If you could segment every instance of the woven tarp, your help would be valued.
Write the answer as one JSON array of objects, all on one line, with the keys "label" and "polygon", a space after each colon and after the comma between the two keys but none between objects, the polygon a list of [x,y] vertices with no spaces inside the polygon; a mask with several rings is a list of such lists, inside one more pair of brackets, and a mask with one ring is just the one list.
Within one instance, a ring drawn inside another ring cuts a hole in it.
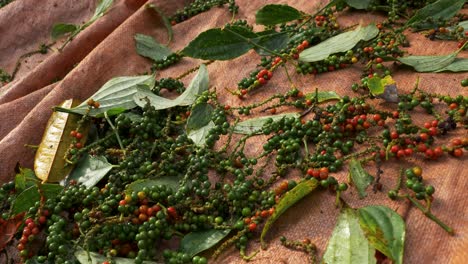
[{"label": "woven tarp", "polygon": [[[56,50],[61,45],[63,40],[54,45],[48,54],[37,54],[23,60],[20,70],[12,82],[0,88],[0,182],[12,180],[17,162],[26,167],[31,167],[35,151],[24,144],[38,145],[53,106],[69,98],[86,99],[112,77],[137,75],[150,71],[151,61],[136,54],[133,36],[137,33],[151,35],[164,44],[167,39],[167,31],[160,17],[153,11],[144,8],[145,1],[141,0],[116,1],[108,13],[83,31],[60,52]],[[446,156],[436,162],[417,159],[384,163],[382,176],[383,192],[369,192],[367,199],[359,200],[355,190],[346,191],[344,198],[353,208],[373,204],[386,205],[397,210],[406,220],[407,228],[404,263],[468,263],[468,203],[463,193],[467,190],[467,154],[459,160]],[[92,16],[97,1],[16,0],[0,10],[0,67],[9,72],[13,71],[18,57],[25,53],[37,49],[42,43],[51,43],[50,34],[53,24],[60,22],[82,24]],[[270,246],[254,258],[252,263],[307,263],[307,256],[303,252],[293,251],[281,246],[278,238],[283,235],[291,239],[311,239],[317,246],[322,256],[340,211],[334,206],[334,196],[327,192],[317,192],[310,195],[286,212],[276,223],[267,238]],[[242,101],[226,92],[225,88],[234,89],[238,81],[249,74],[259,62],[259,56],[253,51],[241,57],[230,61],[212,63],[208,67],[211,87],[216,87],[221,103],[232,105],[248,104],[259,100],[273,93],[286,91],[291,87],[283,70],[276,73],[274,80]],[[455,236],[451,236],[416,209],[401,201],[393,202],[387,198],[386,192],[394,187],[400,166],[408,167],[416,164],[423,167],[425,180],[437,188],[433,209],[434,213],[455,229]],[[460,80],[467,77],[467,73],[416,73],[410,69],[394,68],[393,75],[401,91],[410,91],[419,77],[419,87],[428,91],[453,95],[468,95],[466,88],[461,87]],[[230,21],[232,16],[226,8],[215,7],[173,27],[174,38],[169,48],[179,51],[201,32],[214,27],[219,27]],[[331,73],[317,75],[295,76],[296,84],[302,91],[333,90],[342,95],[353,95],[350,86],[360,78],[362,64]],[[236,0],[240,8],[237,18],[246,19],[253,24],[256,10],[268,3],[279,3],[288,4],[305,12],[312,13],[325,5],[326,1],[295,0],[281,1]],[[406,32],[411,45],[407,50],[410,54],[425,55],[447,54],[457,49],[457,42],[430,41],[421,34]],[[345,25],[383,21],[384,17],[372,13],[344,11],[338,15],[338,23]],[[197,65],[203,61],[185,58],[179,64],[159,73],[158,78],[176,76]],[[189,1],[156,0],[152,2],[169,16]],[[233,248],[226,251],[215,263],[241,263],[238,252]],[[246,150],[253,153],[262,148],[259,139]],[[343,170],[335,176],[343,181],[348,175]],[[249,248],[249,252],[260,248],[257,240]],[[182,80],[187,84],[191,75]],[[461,56],[468,57],[466,50]],[[466,131],[457,130],[459,135]]]}]

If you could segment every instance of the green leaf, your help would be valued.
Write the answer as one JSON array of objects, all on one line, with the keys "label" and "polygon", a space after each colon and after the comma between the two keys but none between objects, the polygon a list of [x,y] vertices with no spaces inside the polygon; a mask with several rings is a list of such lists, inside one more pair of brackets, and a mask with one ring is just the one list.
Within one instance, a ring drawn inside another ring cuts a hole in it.
[{"label": "green leaf", "polygon": [[307,49],[300,53],[299,58],[300,61],[311,62],[320,61],[325,59],[332,54],[341,52],[345,52],[351,49],[361,40],[366,41],[372,39],[378,35],[379,29],[373,24],[369,25],[365,27],[358,26],[355,30],[346,32],[340,34],[330,38],[314,46]]},{"label": "green leaf", "polygon": [[346,4],[347,4],[352,7],[356,9],[367,9],[370,5],[372,1],[373,0],[345,0]]},{"label": "green leaf", "polygon": [[271,118],[273,121],[277,121],[284,118],[293,117],[298,117],[301,115],[298,113],[283,113],[285,114],[280,114],[260,117],[248,119],[244,121],[237,123],[235,127],[234,128],[234,133],[241,134],[250,134],[254,133],[258,134],[261,133],[261,129]]},{"label": "green leaf", "polygon": [[383,99],[387,101],[388,102],[396,103],[399,101],[396,84],[395,82],[390,75],[381,78],[377,76],[372,77],[367,81],[367,85],[370,91],[373,95]]},{"label": "green leaf", "polygon": [[248,38],[254,38],[258,35],[242,27],[236,26],[231,26],[223,29],[218,28],[210,29],[201,33],[185,47],[182,51],[183,54],[190,57],[209,60],[229,60],[243,55],[253,47]]},{"label": "green leaf", "polygon": [[[94,94],[86,101],[74,108],[69,109],[67,111],[83,115],[86,114],[89,108],[86,102],[90,99],[100,102],[100,107],[96,109],[94,108],[89,111],[89,116],[96,116],[101,115],[108,110],[108,116],[113,113],[109,110],[118,109],[117,113],[124,109],[131,109],[137,106],[133,99],[134,96],[137,92],[137,88],[139,85],[143,85],[151,87],[154,85],[154,75],[142,75],[144,76],[124,77],[117,77],[112,79],[107,82]],[[56,109],[59,111],[64,111],[60,109]]]},{"label": "green leaf", "polygon": [[285,194],[277,204],[275,207],[275,211],[267,221],[263,229],[260,237],[260,241],[263,248],[265,248],[265,243],[263,239],[276,220],[289,208],[317,188],[319,182],[313,178],[309,180],[304,180],[297,185],[292,189],[285,193]]},{"label": "green leaf", "polygon": [[170,188],[175,191],[178,189],[179,185],[179,178],[175,176],[164,176],[159,178],[151,179],[143,179],[135,181],[131,183],[126,186],[125,191],[126,194],[130,194],[133,192],[138,192],[142,190],[146,187],[150,187],[158,185],[163,185]]},{"label": "green leaf", "polygon": [[210,121],[208,124],[196,130],[192,130],[188,133],[188,137],[198,146],[203,146],[205,143],[210,130],[215,127],[215,125],[213,121]]},{"label": "green leaf", "polygon": [[135,34],[134,38],[136,42],[136,50],[139,55],[149,58],[155,61],[162,60],[166,59],[169,55],[173,53],[172,51],[165,46],[157,42],[156,42],[154,38],[150,36],[142,34]]},{"label": "green leaf", "polygon": [[[84,264],[100,264],[105,262],[108,261],[108,258],[104,256],[94,252],[88,252],[80,248],[74,252],[74,255],[79,262],[79,263]],[[112,263],[117,264],[133,264],[135,263],[135,259],[118,257],[113,257],[112,259]],[[143,261],[143,264],[159,264],[158,262],[148,261]]]},{"label": "green leaf", "polygon": [[255,16],[256,18],[256,23],[262,25],[271,26],[302,18],[302,13],[296,9],[292,7],[287,5],[274,4],[270,4],[263,7],[257,11]]},{"label": "green leaf", "polygon": [[360,225],[370,244],[389,258],[396,264],[400,264],[403,263],[403,258],[405,235],[405,223],[401,216],[391,209],[384,206],[369,206],[358,209]]},{"label": "green leaf", "polygon": [[30,186],[34,184],[39,180],[35,175],[33,170],[28,168],[19,167],[19,171],[20,172],[15,175],[15,188],[17,191],[21,191]]},{"label": "green leaf", "polygon": [[68,33],[70,33],[76,31],[78,28],[78,26],[73,24],[61,23],[57,23],[59,24],[55,24],[52,29],[51,36],[54,39],[56,39]]},{"label": "green leaf", "polygon": [[342,98],[334,91],[319,91],[316,93],[314,92],[306,94],[305,97],[306,99],[311,100],[315,100],[316,95],[317,97],[317,99],[318,103],[319,103],[332,100],[338,100]]},{"label": "green leaf", "polygon": [[39,186],[41,195],[42,195],[47,199],[54,199],[63,191],[64,187],[58,184],[52,184],[46,183],[44,184],[40,184]]},{"label": "green leaf", "polygon": [[403,57],[396,59],[400,62],[404,64],[412,67],[418,72],[436,72],[441,70],[450,65],[454,61],[460,50],[447,55],[441,56],[413,56]]},{"label": "green leaf", "polygon": [[138,106],[143,107],[148,103],[152,106],[157,110],[165,109],[170,108],[176,106],[185,106],[190,105],[194,103],[198,95],[205,91],[209,89],[209,77],[208,72],[205,65],[202,64],[197,74],[193,79],[185,91],[179,96],[175,99],[169,99],[156,95],[147,89],[137,88],[137,92],[134,94],[133,99]]},{"label": "green leaf", "polygon": [[40,201],[40,195],[38,189],[36,185],[34,185],[29,187],[20,193],[14,200],[12,204],[12,214],[17,214],[19,213],[28,211],[30,207],[34,206],[36,202]]},{"label": "green leaf", "polygon": [[389,75],[382,78],[376,76],[369,78],[368,82],[367,82],[370,92],[374,95],[379,95],[384,93],[385,89],[386,86],[390,85],[395,84],[395,82],[390,75]]},{"label": "green leaf", "polygon": [[49,184],[41,184],[35,185],[30,186],[20,193],[14,200],[12,204],[12,214],[16,215],[17,214],[23,212],[27,212],[31,207],[35,205],[35,203],[40,201],[41,195],[38,188],[38,185],[44,198],[48,199],[52,199],[56,197],[63,189],[63,187],[57,184]]},{"label": "green leaf", "polygon": [[180,243],[179,251],[188,254],[192,257],[206,250],[211,248],[217,244],[229,234],[231,230],[229,229],[220,230],[218,229],[211,229],[207,230],[192,232],[188,234],[183,237]]},{"label": "green leaf", "polygon": [[354,264],[352,263],[367,264],[376,263],[375,250],[368,242],[359,224],[359,218],[354,210],[350,208],[344,208],[339,216],[338,221],[332,233],[323,257],[323,263],[336,264]]},{"label": "green leaf", "polygon": [[205,126],[211,121],[213,111],[213,107],[210,104],[206,103],[201,103],[193,106],[191,110],[189,118],[187,120],[187,128],[186,126],[187,131],[196,130]]},{"label": "green leaf", "polygon": [[164,13],[163,11],[153,4],[147,4],[146,6],[147,8],[155,10],[160,16],[167,30],[168,34],[168,40],[167,44],[168,44],[172,41],[173,37],[173,34],[172,25],[169,19]]},{"label": "green leaf", "polygon": [[[288,45],[289,38],[286,32],[277,32],[273,30],[266,30],[268,31],[258,32],[259,37],[252,39],[255,43],[270,50],[280,50],[286,47],[287,43]],[[266,56],[270,56],[274,54],[272,54],[264,49],[259,48],[255,46],[255,50],[259,55]]]},{"label": "green leaf", "polygon": [[125,117],[130,119],[130,121],[135,122],[139,122],[141,121],[143,117],[142,115],[131,112],[125,112],[127,113],[123,113],[123,114]]},{"label": "green leaf", "polygon": [[359,196],[361,199],[367,196],[366,189],[372,182],[374,178],[364,170],[364,169],[359,161],[353,158],[350,162],[349,165],[349,171],[352,181],[357,189],[359,194]]},{"label": "green leaf", "polygon": [[104,15],[113,3],[113,0],[100,0],[91,19],[87,22],[87,24],[91,24],[98,19]]},{"label": "green leaf", "polygon": [[412,25],[418,22],[422,22],[428,18],[435,20],[447,20],[451,18],[456,15],[466,2],[465,0],[440,0],[435,2],[425,6],[425,7],[418,10],[413,17],[410,18],[406,23],[406,25]]},{"label": "green leaf", "polygon": [[113,167],[107,160],[104,156],[93,156],[87,155],[83,158],[82,158],[78,164],[72,172],[68,178],[68,180],[75,180],[79,183],[81,183],[88,188],[95,186]]},{"label": "green leaf", "polygon": [[454,72],[463,72],[468,71],[468,58],[456,58],[451,64],[447,66],[436,71],[437,72],[449,71]]}]

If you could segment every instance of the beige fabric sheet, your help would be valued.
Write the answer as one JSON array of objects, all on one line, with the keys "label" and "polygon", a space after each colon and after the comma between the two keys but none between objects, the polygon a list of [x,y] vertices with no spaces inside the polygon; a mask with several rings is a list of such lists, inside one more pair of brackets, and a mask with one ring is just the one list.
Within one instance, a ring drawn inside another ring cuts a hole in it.
[{"label": "beige fabric sheet", "polygon": [[[144,0],[121,0],[116,2],[107,14],[78,35],[62,52],[52,51],[45,55],[35,55],[24,60],[20,71],[13,82],[0,88],[0,183],[14,178],[13,168],[17,162],[31,168],[34,152],[24,144],[38,144],[53,106],[68,98],[86,99],[113,76],[136,75],[149,71],[150,61],[136,54],[133,37],[137,33],[149,34],[164,44],[167,39],[166,30],[160,18],[153,12],[142,7]],[[464,196],[467,189],[467,155],[460,159],[446,157],[434,162],[417,159],[400,162],[391,162],[384,164],[382,178],[383,192],[371,193],[365,200],[359,200],[353,188],[344,195],[344,199],[353,207],[374,204],[386,205],[398,210],[406,219],[407,229],[404,263],[468,263],[468,203]],[[12,72],[17,59],[21,54],[36,49],[40,44],[53,42],[49,37],[52,25],[58,22],[83,23],[93,15],[96,0],[75,1],[69,0],[17,0],[0,10],[0,67]],[[304,253],[287,249],[281,246],[278,238],[282,235],[292,239],[310,238],[319,247],[319,255],[323,255],[326,244],[336,222],[339,210],[334,207],[334,199],[329,192],[315,192],[293,207],[280,218],[267,237],[270,246],[254,258],[253,263],[307,263],[307,257]],[[273,80],[243,101],[226,93],[225,88],[235,88],[239,80],[247,75],[259,61],[259,56],[253,51],[230,62],[215,62],[208,66],[211,86],[217,88],[221,102],[232,105],[248,104],[260,100],[270,93],[287,91],[289,86],[284,72],[278,71]],[[423,166],[425,180],[436,187],[436,191],[433,212],[455,229],[456,235],[450,236],[434,223],[423,216],[420,212],[401,201],[393,202],[386,197],[386,192],[394,186],[400,166],[410,166],[414,164]],[[409,70],[395,69],[394,76],[400,90],[409,91],[419,76],[420,87],[432,92],[468,95],[467,89],[460,86],[460,80],[468,77],[466,73],[451,74],[415,73]],[[208,12],[203,13],[173,27],[174,39],[170,46],[173,50],[181,49],[200,33],[210,28],[222,26],[232,18],[226,8],[215,7]],[[293,73],[297,86],[305,92],[314,91],[316,87],[323,90],[335,90],[339,95],[352,94],[350,85],[360,79],[360,66],[353,66],[346,69],[315,76],[298,76]],[[311,14],[327,2],[316,0],[263,1],[236,0],[240,7],[239,17],[253,23],[255,11],[267,3],[286,3]],[[455,42],[430,41],[420,34],[409,33],[410,47],[408,53],[423,55],[447,54],[457,48]],[[338,21],[344,25],[383,20],[376,14],[345,11],[338,16]],[[176,66],[160,72],[158,77],[177,76],[189,68],[198,65],[202,61],[186,58]],[[188,1],[155,0],[151,1],[169,15]],[[232,248],[212,263],[243,263],[236,250]],[[262,147],[258,144],[251,144],[247,151],[254,153]],[[259,248],[258,240],[249,247],[249,253]],[[344,171],[335,175],[342,180],[347,176]],[[55,45],[55,49],[61,45],[62,39]],[[460,135],[467,131],[458,130]],[[188,83],[190,76],[183,80]]]}]

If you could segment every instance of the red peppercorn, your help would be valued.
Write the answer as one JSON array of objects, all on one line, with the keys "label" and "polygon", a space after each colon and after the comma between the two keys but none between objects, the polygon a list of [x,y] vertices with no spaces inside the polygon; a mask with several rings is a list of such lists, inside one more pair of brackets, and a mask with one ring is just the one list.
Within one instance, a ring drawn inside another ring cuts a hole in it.
[{"label": "red peppercorn", "polygon": [[77,142],[76,144],[75,142],[75,148],[80,149],[83,147],[82,143],[81,142]]},{"label": "red peppercorn", "polygon": [[162,209],[160,205],[156,204],[157,205],[153,205],[153,207],[152,207],[155,213],[159,212],[161,209]]},{"label": "red peppercorn", "polygon": [[142,222],[145,222],[148,218],[149,217],[145,214],[147,213],[141,213],[138,215],[138,219]]},{"label": "red peppercorn", "polygon": [[77,131],[73,130],[70,132],[70,136],[72,137],[76,137]]},{"label": "red peppercorn", "polygon": [[451,141],[452,145],[457,146],[462,145],[462,140],[457,138],[455,139],[454,139]]},{"label": "red peppercorn", "polygon": [[257,228],[257,224],[255,222],[251,222],[253,223],[250,223],[248,227],[250,229],[248,230],[252,232]]},{"label": "red peppercorn", "polygon": [[376,114],[373,116],[373,120],[377,122],[381,120],[381,115],[380,114]]},{"label": "red peppercorn", "polygon": [[177,212],[175,208],[173,207],[168,207],[167,210],[168,214],[173,218],[177,218]]},{"label": "red peppercorn", "polygon": [[40,216],[38,220],[38,222],[42,225],[46,223],[47,222],[47,218],[44,216]]},{"label": "red peppercorn", "polygon": [[375,59],[375,62],[378,63],[382,63],[383,61],[383,59],[379,57]]},{"label": "red peppercorn", "polygon": [[463,150],[460,148],[455,149],[453,150],[453,154],[452,155],[456,157],[462,157],[463,155]]},{"label": "red peppercorn", "polygon": [[75,136],[75,138],[79,140],[80,139],[83,137],[82,133],[77,132]]},{"label": "red peppercorn", "polygon": [[430,127],[429,129],[429,133],[432,137],[433,136],[437,135],[438,131],[436,127]]},{"label": "red peppercorn", "polygon": [[306,173],[310,176],[313,176],[314,169],[313,168],[309,168]]},{"label": "red peppercorn", "polygon": [[321,169],[320,167],[319,174],[319,175],[321,179],[325,179],[327,178],[329,173],[329,169],[326,167],[322,167]]},{"label": "red peppercorn", "polygon": [[23,234],[23,235],[19,241],[20,243],[25,244],[28,242],[28,237]]},{"label": "red peppercorn", "polygon": [[370,122],[366,121],[361,125],[366,129],[367,129],[371,127],[371,126]]},{"label": "red peppercorn", "polygon": [[142,213],[146,213],[148,209],[148,206],[146,205],[141,205],[139,208],[139,212]]},{"label": "red peppercorn", "polygon": [[24,227],[23,231],[23,235],[27,237],[31,234],[31,229],[28,227]]},{"label": "red peppercorn", "polygon": [[435,148],[434,149],[434,155],[438,157],[443,155],[443,151],[441,147],[439,146]]},{"label": "red peppercorn", "polygon": [[429,139],[429,135],[426,133],[422,133],[419,135],[422,141],[427,141]]},{"label": "red peppercorn", "polygon": [[405,151],[402,149],[401,149],[397,151],[397,158],[401,158],[405,156]]},{"label": "red peppercorn", "polygon": [[38,227],[34,227],[31,231],[32,234],[35,235],[39,233],[40,231]]},{"label": "red peppercorn", "polygon": [[404,151],[406,156],[409,156],[413,154],[413,149],[410,148],[406,148]]},{"label": "red peppercorn", "polygon": [[320,170],[318,169],[314,169],[313,172],[312,176],[315,178],[320,178]]},{"label": "red peppercorn", "polygon": [[427,148],[427,146],[425,144],[421,143],[420,143],[417,148],[419,152],[426,152]]},{"label": "red peppercorn", "polygon": [[399,146],[395,145],[393,145],[390,150],[392,153],[397,153],[399,150]]},{"label": "red peppercorn", "polygon": [[[242,95],[245,95],[249,92],[245,89],[242,89],[241,92]],[[262,77],[261,79],[263,79]]]},{"label": "red peppercorn", "polygon": [[258,78],[259,83],[262,85],[266,84],[267,82],[267,80],[262,77],[260,78]]},{"label": "red peppercorn", "polygon": [[399,138],[399,134],[395,131],[392,131],[390,135],[391,139],[398,139]]},{"label": "red peppercorn", "polygon": [[434,156],[434,151],[431,149],[427,149],[425,152],[426,157],[431,158],[435,157]]}]

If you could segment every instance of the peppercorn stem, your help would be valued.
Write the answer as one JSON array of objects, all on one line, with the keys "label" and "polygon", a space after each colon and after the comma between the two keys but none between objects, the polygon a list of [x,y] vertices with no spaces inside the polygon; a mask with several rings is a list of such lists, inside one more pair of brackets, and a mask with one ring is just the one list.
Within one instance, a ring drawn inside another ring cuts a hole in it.
[{"label": "peppercorn stem", "polygon": [[[179,80],[183,78],[191,73],[192,73],[198,70],[200,66],[200,65],[197,66],[192,68],[183,73],[174,79]],[[202,63],[206,65],[204,66],[207,66],[214,62],[214,60],[209,60],[209,61]]]},{"label": "peppercorn stem", "polygon": [[104,112],[104,116],[106,120],[110,126],[114,133],[117,139],[119,145],[122,150],[124,151],[124,156],[125,154],[125,149],[119,135],[117,130],[108,116],[107,112],[108,111]]},{"label": "peppercorn stem", "polygon": [[308,160],[310,154],[309,151],[307,141],[307,136],[304,136],[302,140],[304,145],[305,156],[304,159],[307,160]]},{"label": "peppercorn stem", "polygon": [[256,251],[249,255],[246,255],[245,252],[245,248],[241,248],[240,250],[240,254],[243,260],[249,261],[253,259],[259,252],[261,250],[256,250]]},{"label": "peppercorn stem", "polygon": [[[49,48],[56,43],[55,41],[49,44],[44,44],[37,50],[32,51],[21,55],[18,59],[15,65],[15,67],[10,77],[10,81],[12,81],[15,77],[21,65],[21,60],[25,58],[35,54],[42,53],[46,53]],[[45,49],[45,52],[44,51]]]},{"label": "peppercorn stem", "polygon": [[405,195],[404,197],[411,201],[413,205],[414,205],[424,213],[424,215],[436,223],[441,227],[447,232],[451,235],[454,235],[454,230],[443,222],[433,214],[432,213],[429,208],[424,207],[424,206],[412,197],[409,195]]},{"label": "peppercorn stem", "polygon": [[281,58],[283,58],[283,55],[274,51],[271,50],[263,46],[259,45],[250,39],[243,36],[233,31],[228,28],[225,28],[223,29],[233,34],[242,39],[248,43],[251,44],[256,47],[264,50]]}]

